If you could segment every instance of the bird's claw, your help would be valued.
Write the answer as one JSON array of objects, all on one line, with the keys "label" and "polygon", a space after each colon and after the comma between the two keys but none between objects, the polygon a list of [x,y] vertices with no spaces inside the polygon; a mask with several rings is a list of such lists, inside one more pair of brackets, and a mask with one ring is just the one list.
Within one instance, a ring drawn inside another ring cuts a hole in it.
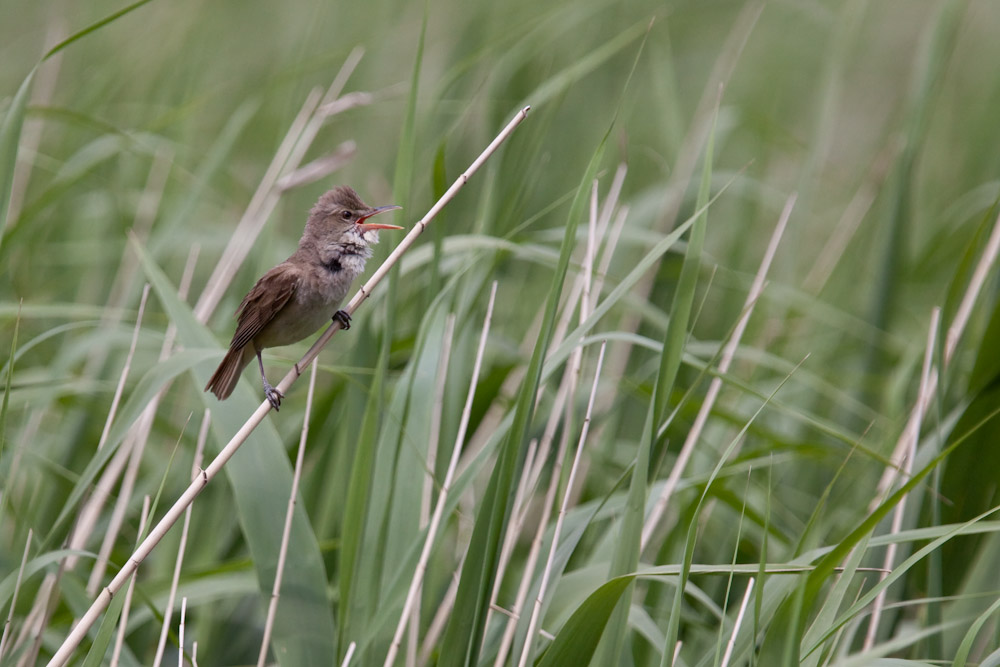
[{"label": "bird's claw", "polygon": [[285,395],[265,381],[264,386],[264,392],[267,399],[275,411],[279,411],[281,400]]},{"label": "bird's claw", "polygon": [[333,320],[340,323],[343,330],[350,329],[351,316],[347,312],[343,310],[337,310],[333,316]]}]

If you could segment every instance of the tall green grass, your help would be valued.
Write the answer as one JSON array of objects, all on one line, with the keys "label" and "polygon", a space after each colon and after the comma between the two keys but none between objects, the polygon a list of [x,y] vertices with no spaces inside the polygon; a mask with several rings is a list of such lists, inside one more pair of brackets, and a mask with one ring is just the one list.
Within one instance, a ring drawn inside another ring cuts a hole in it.
[{"label": "tall green grass", "polygon": [[[1000,212],[995,70],[1000,9],[987,2],[834,3],[530,1],[327,4],[144,2],[114,7],[9,0],[0,7],[0,385],[0,618],[9,617],[0,664],[45,664],[99,593],[88,581],[106,535],[114,542],[101,585],[107,585],[136,546],[143,496],[155,497],[154,522],[187,487],[202,418],[210,412],[205,455],[212,458],[263,400],[252,373],[223,404],[201,390],[233,328],[231,312],[257,276],[293,251],[310,204],[332,184],[351,183],[369,203],[404,205],[404,225],[416,222],[522,105],[533,105],[527,121],[458,195],[322,354],[268,663],[286,665],[383,664],[410,588],[461,424],[491,284],[497,282],[496,305],[457,467],[395,664],[486,665],[984,665],[998,662],[997,334],[1000,328],[993,235]],[[163,661],[177,662],[181,598],[187,598],[183,651],[204,666],[257,663],[307,398],[300,382],[193,503]],[[344,90],[361,104],[326,118],[303,156],[303,165],[352,140],[357,147],[346,167],[283,192],[217,308],[202,322],[194,309],[244,211],[311,90],[326,91],[355,47],[365,49]],[[139,567],[119,663],[152,665],[182,537],[178,524]],[[110,664],[123,594],[75,651],[72,664]],[[797,195],[760,298],[746,300],[784,206]],[[266,352],[269,373],[286,373],[309,343]],[[111,413],[147,282],[151,287],[120,402]],[[607,343],[592,414],[585,414],[599,349]],[[569,471],[586,418],[588,430],[572,486]],[[372,265],[385,258],[399,237],[386,232]],[[722,350],[741,332],[731,364]]]}]

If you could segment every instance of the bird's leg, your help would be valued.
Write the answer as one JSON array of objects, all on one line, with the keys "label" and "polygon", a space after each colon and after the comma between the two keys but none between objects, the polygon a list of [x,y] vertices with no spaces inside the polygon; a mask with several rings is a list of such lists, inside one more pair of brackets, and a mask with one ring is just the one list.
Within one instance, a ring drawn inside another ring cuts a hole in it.
[{"label": "bird's leg", "polygon": [[276,412],[280,409],[280,405],[283,394],[269,383],[265,374],[260,350],[256,350],[256,355],[258,360],[265,396]]},{"label": "bird's leg", "polygon": [[351,316],[344,310],[339,310],[332,316],[333,321],[339,322],[341,325],[343,330],[346,330],[350,328]]}]

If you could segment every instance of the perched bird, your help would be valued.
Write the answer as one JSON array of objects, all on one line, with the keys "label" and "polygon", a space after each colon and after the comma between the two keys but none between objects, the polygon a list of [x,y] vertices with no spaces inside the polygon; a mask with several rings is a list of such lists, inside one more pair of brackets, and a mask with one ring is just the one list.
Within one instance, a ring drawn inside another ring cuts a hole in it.
[{"label": "perched bird", "polygon": [[339,186],[323,194],[312,209],[297,249],[289,258],[266,273],[251,289],[237,309],[238,323],[227,353],[205,388],[222,400],[230,396],[247,364],[256,356],[266,398],[277,411],[283,396],[266,378],[261,357],[261,349],[295,343],[310,335],[331,318],[340,322],[344,330],[350,327],[350,315],[339,308],[356,276],[363,272],[366,261],[373,254],[370,246],[378,242],[378,229],[403,229],[396,225],[368,223],[369,218],[379,213],[401,208],[397,206],[369,207],[351,187]]}]

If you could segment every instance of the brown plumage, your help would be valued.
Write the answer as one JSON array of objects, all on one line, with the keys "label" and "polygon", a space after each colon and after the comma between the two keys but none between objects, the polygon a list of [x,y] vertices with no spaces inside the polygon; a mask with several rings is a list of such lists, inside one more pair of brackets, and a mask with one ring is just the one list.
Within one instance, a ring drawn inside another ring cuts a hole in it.
[{"label": "brown plumage", "polygon": [[376,243],[378,229],[402,229],[395,225],[364,223],[372,216],[399,206],[370,207],[363,203],[355,191],[344,185],[323,194],[311,211],[297,250],[289,258],[266,273],[246,295],[237,310],[238,323],[227,353],[205,388],[222,400],[231,395],[243,370],[255,356],[258,360],[265,396],[275,409],[279,409],[282,394],[268,383],[260,354],[263,348],[292,344],[310,335],[331,318],[339,320],[345,329],[349,328],[350,316],[338,309],[355,277],[363,271],[366,260],[371,256],[370,245]]}]

